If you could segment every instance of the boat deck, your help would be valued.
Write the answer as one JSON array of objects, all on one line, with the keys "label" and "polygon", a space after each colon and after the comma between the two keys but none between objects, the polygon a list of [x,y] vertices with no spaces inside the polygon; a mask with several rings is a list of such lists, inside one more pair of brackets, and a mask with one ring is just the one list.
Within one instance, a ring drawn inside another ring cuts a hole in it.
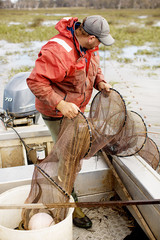
[{"label": "boat deck", "polygon": [[[130,217],[124,210],[115,208],[116,209],[107,208],[103,208],[102,207],[98,208],[82,209],[91,220],[93,224],[91,228],[87,230],[83,229],[73,226],[73,240],[85,240],[89,239],[100,240],[122,240],[131,233],[131,229],[128,227],[132,225],[133,218]],[[88,160],[83,162],[82,168],[77,177],[75,184],[75,189],[78,195],[79,201],[103,201],[108,200],[116,194],[113,190],[113,184],[111,171],[101,157],[102,156],[96,156]],[[0,193],[20,185],[30,184],[33,175],[34,165],[27,165],[15,167],[0,169]]]},{"label": "boat deck", "polygon": [[91,229],[84,229],[78,228],[74,226],[73,229],[73,240],[116,240],[122,240],[128,235],[131,233],[131,228],[128,227],[133,226],[132,219],[128,216],[126,212],[121,209],[118,210],[109,208],[104,208],[100,207],[102,208],[90,209],[83,209],[83,210],[92,221],[93,224]]}]

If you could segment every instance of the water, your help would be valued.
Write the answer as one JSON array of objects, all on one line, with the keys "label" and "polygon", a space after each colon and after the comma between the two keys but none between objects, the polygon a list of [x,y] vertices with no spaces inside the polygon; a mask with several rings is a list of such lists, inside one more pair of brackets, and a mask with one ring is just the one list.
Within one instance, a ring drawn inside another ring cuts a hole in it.
[{"label": "water", "polygon": [[[130,63],[120,62],[114,59],[112,59],[109,51],[100,51],[101,61],[101,65],[104,76],[106,81],[113,84],[113,88],[120,92],[126,103],[127,110],[131,110],[137,112],[141,116],[145,123],[147,127],[148,131],[148,136],[153,139],[156,143],[160,150],[160,121],[159,123],[160,115],[160,109],[159,105],[160,99],[160,54],[153,48],[149,44],[145,46],[131,46],[123,48],[121,54],[117,54],[117,59],[119,58],[125,59],[125,58],[133,60]],[[141,55],[137,55],[136,52],[146,50],[157,54],[149,55],[145,54]]]},{"label": "water", "polygon": [[[140,67],[145,65],[151,67],[160,65],[160,52],[157,50],[156,52],[156,48],[154,49],[148,45],[149,46],[145,45],[146,46],[132,46],[124,47],[121,54],[117,54],[117,58],[129,59],[133,61],[133,65]],[[111,57],[111,55],[109,51],[100,51],[100,57],[102,58],[101,63],[103,66],[104,64],[104,59],[108,58],[109,60]],[[146,54],[138,54],[138,51],[147,51],[151,53],[150,55]]]},{"label": "water", "polygon": [[[156,54],[150,55],[135,55],[139,49],[140,51],[147,50],[154,53],[156,50],[149,45],[143,46],[131,46],[123,48],[121,54],[117,54],[117,58],[128,58],[133,61],[130,63],[120,63],[115,60],[111,60],[111,55],[109,51],[100,51],[100,55],[101,59],[100,63],[106,82],[115,82],[114,88],[118,90],[124,98],[129,109],[136,111],[141,115],[146,117],[147,126],[152,126],[153,131],[160,132],[160,125],[159,121],[160,117],[160,110],[159,106],[160,98],[160,68],[158,67],[153,70],[152,67],[160,65],[160,55]],[[0,60],[1,64],[0,73],[0,82],[1,86],[0,91],[0,107],[4,106],[3,105],[3,93],[5,84],[10,80],[9,76],[11,75],[11,71],[16,72],[22,68],[27,67],[33,68],[39,52],[41,48],[46,42],[35,41],[27,43],[9,43],[1,39],[0,44]],[[160,135],[154,135],[153,137],[155,141],[157,141],[160,147]],[[143,69],[143,66],[150,66],[146,69]]]},{"label": "water", "polygon": [[160,27],[160,21],[157,22],[152,26],[156,27]]},{"label": "water", "polygon": [[43,26],[47,26],[47,27],[56,25],[59,21],[55,20],[47,20],[49,21],[44,21],[40,24]]},{"label": "water", "polygon": [[1,40],[0,43],[0,53],[1,59],[0,57],[1,66],[0,70],[1,82],[7,81],[10,74],[9,74],[12,69],[18,69],[24,66],[33,67],[39,51],[40,51],[41,47],[46,43],[45,41],[41,42],[37,41],[32,42],[27,44],[28,43],[9,43],[3,40]]},{"label": "water", "polygon": [[14,71],[18,72],[18,70],[21,71],[21,68],[25,70],[25,67],[33,68],[35,64],[35,61],[37,58],[38,53],[43,45],[47,42],[43,41],[43,42],[38,41],[34,41],[30,43],[9,43],[4,40],[0,40],[0,62],[1,66],[0,71],[0,83],[1,87],[0,90],[0,107],[4,106],[3,105],[3,93],[5,84],[10,80],[11,76],[11,72]]}]

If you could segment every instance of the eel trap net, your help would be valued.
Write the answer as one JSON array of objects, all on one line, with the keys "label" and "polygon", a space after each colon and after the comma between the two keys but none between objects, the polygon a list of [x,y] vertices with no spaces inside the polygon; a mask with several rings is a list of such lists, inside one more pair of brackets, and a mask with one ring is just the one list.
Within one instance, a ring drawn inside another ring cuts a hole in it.
[{"label": "eel trap net", "polygon": [[[157,168],[160,158],[159,151],[155,143],[147,135],[147,128],[141,116],[135,112],[131,111],[127,111],[125,103],[121,95],[116,90],[111,89],[110,93],[103,91],[97,93],[91,104],[89,115],[87,118],[80,111],[77,117],[71,120],[64,118],[62,121],[61,127],[57,142],[55,144],[50,154],[39,164],[35,166],[31,185],[31,189],[28,198],[26,199],[26,203],[41,203],[45,204],[58,203],[64,203],[69,202],[77,173],[81,170],[81,160],[84,159],[89,158],[102,149],[108,155],[114,155],[124,157],[131,156],[135,154],[139,154],[143,158],[155,169]],[[68,209],[64,207],[65,208],[43,209],[24,209],[22,212],[22,217],[25,229],[28,229],[28,225],[31,218],[34,214],[44,211],[53,217],[55,224],[61,221],[66,217]]]}]

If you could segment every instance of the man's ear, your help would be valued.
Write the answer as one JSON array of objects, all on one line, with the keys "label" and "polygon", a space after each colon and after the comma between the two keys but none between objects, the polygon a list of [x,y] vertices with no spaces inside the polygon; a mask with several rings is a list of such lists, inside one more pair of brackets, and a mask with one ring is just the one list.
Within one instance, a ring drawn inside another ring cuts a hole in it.
[{"label": "man's ear", "polygon": [[92,43],[95,38],[95,36],[94,35],[90,35],[88,39],[88,42],[91,43]]}]

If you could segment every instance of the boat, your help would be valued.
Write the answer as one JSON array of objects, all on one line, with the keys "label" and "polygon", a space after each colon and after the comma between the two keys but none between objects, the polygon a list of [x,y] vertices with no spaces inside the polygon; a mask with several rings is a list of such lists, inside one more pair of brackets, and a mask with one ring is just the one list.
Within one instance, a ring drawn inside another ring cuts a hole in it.
[{"label": "boat", "polygon": [[[132,156],[130,157],[122,157],[124,158],[116,157],[113,158],[113,164],[115,169],[131,196],[135,200],[141,200],[160,199],[160,175],[143,159],[139,156]],[[137,206],[144,219],[146,223],[149,227],[155,238],[155,239],[160,240],[160,204],[155,205],[145,205]],[[119,184],[115,184],[114,188],[116,192],[117,192],[121,199],[125,199],[124,193],[118,185]],[[135,211],[129,207],[129,209],[133,216],[145,232],[146,232],[144,228],[137,217]]]},{"label": "boat", "polygon": [[[78,174],[75,183],[75,190],[78,196],[79,201],[86,202],[91,202],[108,201],[117,193],[123,201],[127,199],[123,192],[121,187],[116,180],[112,171],[108,166],[102,154],[99,153],[87,160],[83,161],[82,169]],[[160,175],[139,156],[123,157],[117,157],[113,156],[112,162],[115,169],[123,183],[134,200],[143,200],[160,199]],[[10,153],[10,159],[14,160],[9,162],[9,167],[0,168],[0,193],[1,193],[18,186],[31,184],[32,177],[34,169],[34,164],[28,164],[26,155],[23,144],[21,142],[17,137],[16,133],[12,129],[8,129],[6,134],[0,134],[0,145],[2,166],[4,161],[3,156],[6,156],[2,153],[5,152]],[[20,127],[19,132],[27,144],[34,145],[46,145],[45,149],[46,153],[50,151],[53,143],[48,130],[44,124],[35,126]],[[138,208],[154,236],[158,240],[160,239],[160,204],[154,205],[145,205],[138,206]],[[15,166],[16,157],[11,153],[16,150],[20,157],[22,154],[22,164],[18,166]],[[129,210],[138,223],[147,234],[146,230],[140,221],[132,207],[128,207]],[[21,155],[17,150],[21,148]],[[33,156],[33,161],[35,161],[35,153]]]},{"label": "boat", "polygon": [[[92,202],[108,201],[117,193],[122,200],[126,200],[126,197],[122,188],[114,174],[113,168],[114,169],[133,200],[143,200],[160,199],[160,175],[139,156],[122,157],[110,156],[112,158],[113,170],[108,163],[110,161],[107,155],[107,161],[103,154],[99,152],[89,159],[83,161],[82,167],[76,178],[75,184],[74,186],[80,202]],[[15,187],[25,185],[31,184],[32,177],[34,169],[34,164],[44,159],[49,153],[54,145],[48,129],[40,118],[35,122],[35,117],[36,113],[34,107],[26,117],[22,114],[15,119],[15,115],[13,117],[15,126],[12,125],[6,128],[1,128],[0,135],[0,194]],[[143,230],[150,239],[155,239],[160,240],[160,204],[154,205],[145,205],[137,206],[138,210],[145,222],[147,227],[144,226],[137,215],[134,208],[130,206],[128,208],[131,213]],[[153,238],[149,236],[146,228],[153,234]],[[26,146],[33,151],[27,153]],[[32,121],[30,121],[30,116],[33,116]],[[10,104],[12,96],[8,102]],[[22,77],[22,75],[18,75],[18,77]],[[6,120],[8,118],[4,116]]]}]

